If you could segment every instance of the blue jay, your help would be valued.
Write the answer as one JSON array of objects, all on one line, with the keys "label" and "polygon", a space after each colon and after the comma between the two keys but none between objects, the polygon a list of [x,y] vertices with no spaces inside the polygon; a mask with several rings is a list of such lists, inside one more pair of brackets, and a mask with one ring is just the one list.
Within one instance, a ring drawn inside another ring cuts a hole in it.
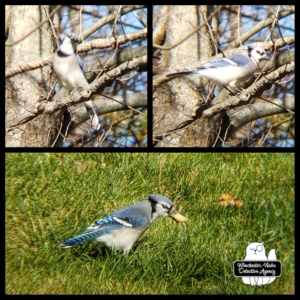
[{"label": "blue jay", "polygon": [[[78,37],[75,33],[70,33],[64,40],[53,56],[53,69],[57,76],[61,87],[63,87],[68,90],[72,90],[76,88],[87,88],[89,85],[87,81],[81,60],[76,50],[78,41]],[[91,100],[84,103],[89,114],[91,121],[91,128],[97,131],[100,127],[99,121],[92,102]]]},{"label": "blue jay", "polygon": [[258,46],[249,45],[246,50],[239,53],[235,54],[222,58],[214,60],[205,64],[198,68],[190,69],[187,68],[167,75],[169,77],[175,77],[185,75],[190,75],[190,74],[204,77],[212,80],[218,85],[225,87],[229,86],[237,90],[236,84],[245,81],[253,75],[255,71],[258,67],[258,62],[262,60],[269,60],[264,49]]},{"label": "blue jay", "polygon": [[60,246],[64,249],[68,248],[87,241],[94,240],[116,250],[122,250],[124,254],[128,254],[132,246],[137,240],[150,226],[155,219],[161,216],[171,218],[178,222],[185,222],[186,218],[175,210],[172,201],[165,197],[160,195],[148,195],[148,199],[134,204],[118,210],[89,226],[81,235],[71,238],[60,244]]}]

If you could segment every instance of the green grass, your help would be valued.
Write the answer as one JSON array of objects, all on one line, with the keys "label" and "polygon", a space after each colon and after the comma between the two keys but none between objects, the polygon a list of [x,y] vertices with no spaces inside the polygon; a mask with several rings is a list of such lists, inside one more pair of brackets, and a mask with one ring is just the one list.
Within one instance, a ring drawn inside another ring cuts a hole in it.
[{"label": "green grass", "polygon": [[[294,237],[294,154],[284,153],[236,153],[201,153],[163,153],[128,154],[124,153],[67,154],[25,154],[11,153],[6,155],[6,210],[5,215],[6,269],[6,294],[294,294],[294,271],[295,242]],[[176,223],[169,218],[158,218],[133,247],[128,257],[113,252],[96,242],[91,242],[66,250],[61,250],[59,245],[62,241],[80,233],[93,222],[121,207],[143,200],[148,193],[164,195],[172,200],[181,195],[175,203],[176,209],[189,218],[187,223]],[[244,259],[248,242],[264,242],[267,254],[274,247],[278,260],[282,261],[282,275],[269,285],[258,287],[243,284],[241,279],[233,276],[232,266],[234,261]],[[234,207],[219,207],[218,201],[223,193],[242,198],[245,205],[239,210]]]}]

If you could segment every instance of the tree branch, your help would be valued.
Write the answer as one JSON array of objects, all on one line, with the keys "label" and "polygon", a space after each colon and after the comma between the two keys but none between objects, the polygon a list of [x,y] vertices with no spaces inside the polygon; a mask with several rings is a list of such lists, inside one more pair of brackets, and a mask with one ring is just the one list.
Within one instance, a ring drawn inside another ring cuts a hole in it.
[{"label": "tree branch", "polygon": [[[241,41],[243,42],[247,40],[252,36],[263,29],[264,28],[270,25],[274,22],[274,16],[272,16],[267,19],[257,23],[248,30],[242,34],[241,34],[240,38],[231,43],[229,47],[227,48],[230,49],[235,48],[239,46]],[[278,20],[287,16],[295,13],[295,9],[296,8],[292,7],[290,9],[282,11],[278,14]]]},{"label": "tree branch", "polygon": [[31,110],[29,115],[22,115],[8,123],[8,127],[13,127],[22,124],[26,123],[36,117],[42,114],[51,114],[59,110],[87,101],[92,98],[92,96],[96,94],[100,94],[104,89],[106,87],[112,84],[117,79],[130,71],[142,69],[145,69],[147,65],[147,56],[142,56],[144,57],[134,59],[134,60],[121,64],[119,67],[105,73],[100,78],[96,80],[86,89],[79,92],[78,90],[74,90],[68,93],[63,89],[57,94],[53,97],[53,101],[44,101],[36,104],[37,106]]},{"label": "tree branch", "polygon": [[103,49],[107,48],[112,47],[114,48],[118,46],[126,43],[129,41],[134,41],[140,39],[146,39],[147,37],[147,28],[146,28],[139,31],[125,34],[127,35],[122,35],[111,38],[105,39],[95,39],[88,42],[83,43],[78,46],[78,51],[79,53],[83,52],[87,52],[92,50],[95,49]]},{"label": "tree branch", "polygon": [[[125,97],[121,96],[114,96],[115,101],[104,96],[102,96],[98,99],[93,101],[93,105],[98,116],[107,113],[123,110],[128,110],[130,106],[130,108],[136,108],[147,107],[147,92],[142,92],[140,93],[130,94]],[[72,113],[72,120],[74,123],[71,126],[75,127],[90,118],[84,106],[80,106],[77,110]]]},{"label": "tree branch", "polygon": [[231,121],[229,122],[233,128],[231,129],[234,130],[254,120],[273,115],[284,113],[295,110],[295,101],[294,97],[283,99],[272,99],[272,102],[261,101],[261,102],[238,107],[227,112]]},{"label": "tree branch", "polygon": [[292,62],[279,68],[267,75],[262,78],[254,84],[237,96],[230,97],[229,99],[219,103],[204,111],[202,117],[203,118],[208,118],[217,114],[223,111],[227,111],[233,108],[246,104],[255,96],[260,94],[264,91],[265,87],[276,82],[278,80],[284,77],[289,74],[291,74],[295,72],[294,66],[294,62]]},{"label": "tree branch", "polygon": [[[117,40],[114,38],[106,40],[105,39],[101,40],[97,39],[80,45],[78,48],[78,53],[89,51],[96,48],[101,49],[109,47],[116,46],[116,40],[119,45],[123,44],[129,41],[126,37],[128,37],[130,41],[141,38],[145,38],[147,35],[147,29],[138,32],[138,34],[134,33],[118,36]],[[52,66],[52,56],[50,57],[37,59],[33,61],[27,62],[29,61],[23,62],[22,61],[17,65],[15,65],[9,68],[6,68],[5,74],[5,78],[8,78],[23,72],[32,70],[43,67],[48,65]],[[134,57],[138,56],[138,52],[142,47],[137,48],[133,48],[132,51]],[[119,57],[124,56],[123,52],[128,53],[128,49],[120,51],[114,56]],[[109,56],[102,59],[100,59],[101,64],[103,62],[102,66],[104,66],[106,61],[107,61],[113,56]],[[142,51],[145,53],[145,50]]]},{"label": "tree branch", "polygon": [[[117,16],[117,13],[113,13],[115,14],[109,14],[111,15],[102,18],[97,22],[87,28],[82,34],[83,38],[85,38],[89,36],[94,32],[98,30],[106,24],[111,23],[109,22],[114,21]],[[123,15],[135,10],[144,8],[147,5],[128,5],[130,6],[126,6],[122,7],[120,14],[121,15]]]}]

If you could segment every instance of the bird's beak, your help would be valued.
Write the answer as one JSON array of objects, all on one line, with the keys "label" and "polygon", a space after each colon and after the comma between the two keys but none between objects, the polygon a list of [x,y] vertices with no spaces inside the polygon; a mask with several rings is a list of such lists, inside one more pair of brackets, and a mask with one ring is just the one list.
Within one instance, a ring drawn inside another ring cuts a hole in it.
[{"label": "bird's beak", "polygon": [[171,212],[170,210],[169,217],[171,218],[177,222],[186,222],[188,220],[187,217],[184,216],[174,209]]}]

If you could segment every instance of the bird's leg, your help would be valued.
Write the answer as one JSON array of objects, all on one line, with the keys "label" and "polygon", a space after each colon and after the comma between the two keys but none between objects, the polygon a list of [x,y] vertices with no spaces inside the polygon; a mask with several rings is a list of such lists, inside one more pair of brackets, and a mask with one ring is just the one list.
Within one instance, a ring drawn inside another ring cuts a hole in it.
[{"label": "bird's leg", "polygon": [[237,95],[235,93],[225,86],[223,85],[221,86],[224,88],[228,91],[231,96]]}]

